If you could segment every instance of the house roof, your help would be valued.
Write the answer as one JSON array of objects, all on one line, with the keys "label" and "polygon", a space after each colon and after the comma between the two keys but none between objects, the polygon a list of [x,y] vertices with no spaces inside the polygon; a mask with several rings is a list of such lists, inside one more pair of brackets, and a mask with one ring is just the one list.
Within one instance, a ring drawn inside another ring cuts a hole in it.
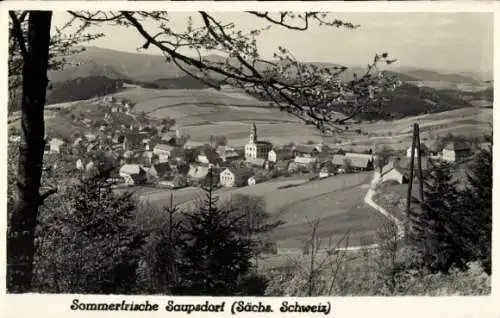
[{"label": "house roof", "polygon": [[298,145],[294,147],[294,151],[299,153],[310,154],[316,151],[318,151],[314,145]]},{"label": "house roof", "polygon": [[370,158],[355,156],[347,156],[346,154],[345,158],[350,161],[349,162],[350,166],[357,168],[366,168],[372,160]]},{"label": "house roof", "polygon": [[257,158],[253,159],[249,159],[245,161],[253,165],[258,166],[264,166],[266,161],[265,159],[261,158]]},{"label": "house roof", "polygon": [[293,158],[293,153],[290,151],[283,149],[273,149],[269,152],[273,151],[274,153],[275,151],[276,157],[279,160],[289,159]]},{"label": "house roof", "polygon": [[125,174],[132,175],[136,174],[140,174],[142,169],[139,164],[125,164],[120,168],[119,172]]},{"label": "house roof", "polygon": [[[403,157],[398,157],[390,161],[386,166],[385,165],[382,169],[382,175],[383,175],[393,169],[395,169],[402,173],[403,175],[408,176],[409,174],[411,163],[411,158]],[[422,170],[426,171],[429,167],[429,164],[427,160],[423,160],[422,161],[421,160]],[[417,159],[414,162],[415,171],[414,169],[414,174],[417,175],[418,163]]]},{"label": "house roof", "polygon": [[343,165],[344,163],[345,156],[343,155],[337,154],[333,156],[332,161],[331,159],[332,164],[337,165]]},{"label": "house roof", "polygon": [[209,172],[209,168],[208,166],[196,165],[190,165],[190,168],[188,173],[190,177],[197,179],[201,179],[205,178],[208,174]]},{"label": "house roof", "polygon": [[464,150],[470,150],[471,148],[467,143],[460,141],[455,141],[448,143],[444,148],[444,149],[457,151]]},{"label": "house roof", "polygon": [[248,168],[244,167],[236,169],[237,168],[228,168],[224,171],[228,171],[232,173],[235,177],[235,184],[241,184],[247,182],[249,178],[253,176],[254,174],[252,170]]},{"label": "house roof", "polygon": [[370,160],[373,159],[374,155],[372,154],[354,153],[346,153],[345,156],[351,158],[365,158]]},{"label": "house roof", "polygon": [[154,148],[155,150],[168,151],[170,152],[171,151],[175,148],[174,147],[170,145],[164,144],[157,144]]},{"label": "house roof", "polygon": [[204,143],[200,142],[192,141],[193,140],[189,140],[185,142],[183,146],[185,148],[195,148],[204,146]]}]

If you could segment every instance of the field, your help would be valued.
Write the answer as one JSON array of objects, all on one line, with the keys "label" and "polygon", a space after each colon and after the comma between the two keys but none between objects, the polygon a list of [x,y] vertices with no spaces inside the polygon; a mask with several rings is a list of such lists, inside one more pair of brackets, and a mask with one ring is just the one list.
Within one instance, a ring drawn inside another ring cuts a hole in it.
[{"label": "field", "polygon": [[135,105],[133,112],[138,113],[143,112],[154,118],[161,118],[170,117],[176,120],[178,128],[187,132],[193,141],[207,142],[210,135],[223,135],[227,137],[231,145],[240,146],[247,142],[251,122],[255,122],[258,128],[259,139],[267,140],[277,144],[283,144],[291,142],[306,142],[310,140],[317,142],[321,141],[318,131],[311,127],[304,125],[296,118],[273,107],[264,102],[259,101],[235,89],[226,88],[221,91],[211,89],[189,90],[177,89],[162,90],[138,88],[132,88],[113,95],[131,100]]},{"label": "field", "polygon": [[[217,191],[220,202],[228,202],[234,194],[242,194],[262,197],[266,204],[266,210],[271,213],[274,220],[281,220],[286,222],[272,233],[272,237],[276,240],[280,249],[291,250],[295,251],[301,248],[311,231],[309,222],[319,218],[322,222],[318,232],[320,237],[326,239],[331,238],[334,243],[348,234],[350,245],[359,245],[373,242],[375,231],[384,219],[377,211],[364,204],[363,199],[366,193],[371,176],[369,172],[336,176],[320,180],[309,182],[303,179],[297,179],[289,180],[285,179],[267,182],[248,187],[230,189],[224,188]],[[203,195],[201,190],[196,188],[187,188],[174,191],[174,203],[179,205],[181,209],[188,210],[194,206],[195,200]],[[157,190],[149,192],[142,189],[140,198],[154,205],[162,206],[169,203],[170,191]],[[282,186],[292,184],[297,185],[292,187],[280,189]]]},{"label": "field", "polygon": [[408,117],[403,119],[391,121],[379,121],[368,123],[363,123],[352,126],[352,129],[359,129],[361,133],[355,133],[351,132],[335,137],[335,142],[346,147],[354,149],[363,150],[386,145],[398,150],[407,149],[411,143],[411,133],[414,122],[419,124],[422,142],[431,144],[438,136],[444,136],[449,133],[474,137],[481,137],[489,131],[493,116],[493,109],[470,107],[439,113]]}]

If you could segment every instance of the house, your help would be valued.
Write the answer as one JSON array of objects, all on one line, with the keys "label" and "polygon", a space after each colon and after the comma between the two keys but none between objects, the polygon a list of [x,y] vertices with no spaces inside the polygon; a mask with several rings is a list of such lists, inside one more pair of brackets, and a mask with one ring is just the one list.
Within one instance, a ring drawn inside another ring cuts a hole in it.
[{"label": "house", "polygon": [[83,171],[85,167],[84,166],[82,159],[78,159],[76,162],[76,169]]},{"label": "house", "polygon": [[124,137],[123,148],[125,150],[134,150],[143,149],[142,138],[142,136],[133,133],[129,133]]},{"label": "house", "polygon": [[253,176],[253,171],[247,168],[233,169],[228,168],[220,173],[220,184],[225,187],[240,187],[248,184],[248,179]]},{"label": "house", "polygon": [[450,162],[454,162],[458,163],[462,162],[466,160],[470,157],[471,153],[471,147],[464,142],[459,141],[455,141],[448,144],[443,148],[442,153],[442,159]]},{"label": "house", "polygon": [[209,164],[210,162],[210,161],[206,153],[204,152],[202,152],[197,156],[196,161],[203,164]]},{"label": "house", "polygon": [[330,161],[326,161],[319,164],[319,178],[324,178],[329,176],[334,172],[334,168],[332,162]]},{"label": "house", "polygon": [[145,183],[147,179],[146,172],[140,165],[134,164],[125,164],[120,168],[119,172],[119,176],[122,177],[127,185],[136,185],[143,184]]},{"label": "house", "polygon": [[437,159],[441,158],[441,149],[439,149],[439,145],[436,143],[434,143],[427,147],[428,151],[428,154],[429,158],[433,159]]},{"label": "house", "polygon": [[58,153],[62,152],[62,146],[66,143],[62,140],[57,138],[52,138],[49,142],[49,152],[54,153]]},{"label": "house", "polygon": [[[429,150],[427,146],[425,144],[421,143],[420,146],[420,155],[423,156],[427,156],[429,152]],[[406,154],[406,156],[409,158],[411,158],[412,154],[412,148],[411,146],[407,149]],[[418,157],[419,153],[418,155],[416,148],[414,152],[415,153],[415,157]]]},{"label": "house", "polygon": [[176,140],[176,136],[175,132],[174,132],[168,131],[170,132],[163,133],[160,138],[163,143],[171,144],[174,145]]},{"label": "house", "polygon": [[276,169],[279,171],[287,171],[289,167],[290,161],[291,160],[284,160],[276,163],[275,168]]},{"label": "house", "polygon": [[347,165],[353,170],[358,171],[362,171],[373,170],[374,167],[375,157],[373,154],[350,153],[346,153],[344,157],[347,162]]},{"label": "house", "polygon": [[239,153],[235,151],[227,151],[219,155],[220,157],[223,162],[240,159],[241,157]]},{"label": "house", "polygon": [[390,180],[398,182],[400,184],[407,183],[408,181],[408,176],[404,170],[398,165],[397,165],[395,161],[392,161],[386,165],[382,168],[381,179],[382,182],[390,181]]},{"label": "house", "polygon": [[97,138],[98,137],[94,134],[90,133],[86,134],[83,136],[85,137],[87,141],[92,142],[96,140]]},{"label": "house", "polygon": [[171,175],[172,170],[169,163],[163,162],[165,163],[159,163],[151,166],[148,171],[149,175],[158,180],[164,180],[170,177]]},{"label": "house", "polygon": [[333,167],[338,168],[343,167],[345,164],[345,155],[339,154],[334,154],[331,161]]},{"label": "house", "polygon": [[170,145],[161,143],[156,145],[153,150],[153,153],[158,156],[160,162],[167,162],[169,158],[174,147]]},{"label": "house", "polygon": [[306,156],[308,157],[297,156],[296,158],[295,156],[294,162],[297,164],[305,166],[308,165],[315,163],[318,160],[317,157],[312,157]]},{"label": "house", "polygon": [[189,140],[185,142],[183,146],[184,149],[194,149],[199,148],[204,146],[204,143],[192,141],[193,140]]},{"label": "house", "polygon": [[288,151],[284,149],[272,149],[268,154],[268,161],[274,163],[275,163],[282,160],[288,160],[293,158],[294,156],[294,154],[290,151]]},{"label": "house", "polygon": [[245,161],[247,165],[262,168],[264,168],[266,163],[266,160],[262,158],[250,158]]},{"label": "house", "polygon": [[223,162],[227,162],[226,161],[239,159],[241,156],[234,148],[227,146],[218,146],[216,150],[216,152],[219,156]]},{"label": "house", "polygon": [[293,148],[293,153],[295,157],[303,157],[308,158],[313,157],[318,155],[319,153],[318,149],[313,145],[298,145]]},{"label": "house", "polygon": [[[408,182],[410,173],[411,162],[411,158],[405,157],[396,157],[390,162],[382,168],[381,179],[384,182],[390,180],[394,180],[401,184]],[[422,172],[426,171],[429,167],[428,160],[422,160],[421,162]],[[414,177],[417,178],[418,176],[418,162],[416,159],[414,162]]]}]

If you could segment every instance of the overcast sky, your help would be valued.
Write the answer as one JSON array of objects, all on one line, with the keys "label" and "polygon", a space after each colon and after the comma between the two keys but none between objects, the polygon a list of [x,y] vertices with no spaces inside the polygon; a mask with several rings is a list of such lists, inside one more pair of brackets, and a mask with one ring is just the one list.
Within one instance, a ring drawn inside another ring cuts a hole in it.
[{"label": "overcast sky", "polygon": [[[463,71],[479,71],[492,72],[493,64],[493,13],[377,13],[330,13],[334,17],[361,25],[359,29],[353,30],[325,27],[315,27],[303,32],[292,31],[276,26],[260,35],[257,42],[263,57],[271,57],[279,44],[291,50],[298,60],[331,62],[349,65],[367,65],[375,53],[387,52],[394,58],[398,58],[398,66],[404,66]],[[144,44],[141,36],[133,29],[105,25],[94,30],[107,34],[104,38],[91,42],[95,46],[137,53],[136,48]],[[238,29],[245,30],[266,26],[261,20],[246,13],[237,12],[211,13],[224,22],[235,22]],[[193,16],[195,24],[199,21],[197,13],[192,14],[176,12],[171,14],[171,25],[174,30],[184,30],[188,14]],[[62,12],[56,12],[53,19],[54,25],[60,25],[69,16]],[[146,27],[155,32],[154,24],[147,24]],[[158,53],[150,48],[149,53]]]}]

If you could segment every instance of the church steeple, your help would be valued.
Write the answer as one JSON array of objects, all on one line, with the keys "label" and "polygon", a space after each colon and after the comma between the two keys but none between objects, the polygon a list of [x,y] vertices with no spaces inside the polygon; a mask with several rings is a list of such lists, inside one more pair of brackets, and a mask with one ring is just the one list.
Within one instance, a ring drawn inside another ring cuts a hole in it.
[{"label": "church steeple", "polygon": [[250,143],[256,143],[257,141],[257,129],[255,123],[256,122],[253,122],[249,138]]}]

